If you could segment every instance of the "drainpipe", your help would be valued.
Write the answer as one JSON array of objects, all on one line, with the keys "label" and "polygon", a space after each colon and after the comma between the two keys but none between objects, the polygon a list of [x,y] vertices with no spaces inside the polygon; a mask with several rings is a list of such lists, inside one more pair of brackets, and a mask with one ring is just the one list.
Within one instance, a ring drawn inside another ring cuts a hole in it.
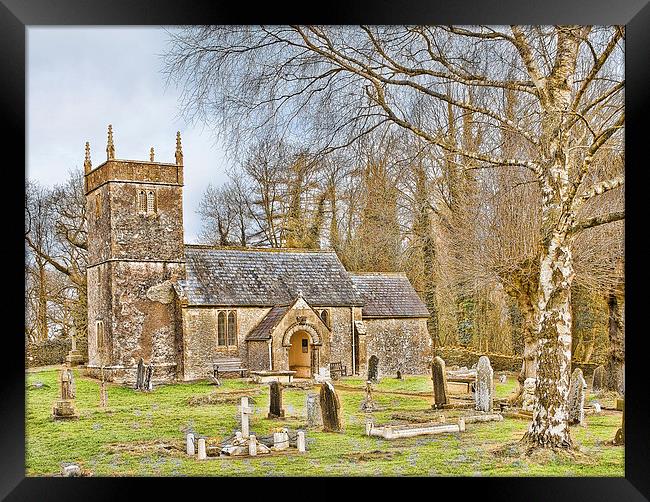
[{"label": "drainpipe", "polygon": [[272,339],[273,338],[269,339],[268,347],[269,351],[269,371],[271,371],[273,370],[272,357]]},{"label": "drainpipe", "polygon": [[356,359],[355,354],[356,350],[355,343],[355,338],[354,333],[355,335],[354,313],[354,307],[351,307],[351,328],[352,350],[352,366],[351,364],[352,370],[351,372],[353,376],[354,375],[356,374],[356,370],[355,363]]}]

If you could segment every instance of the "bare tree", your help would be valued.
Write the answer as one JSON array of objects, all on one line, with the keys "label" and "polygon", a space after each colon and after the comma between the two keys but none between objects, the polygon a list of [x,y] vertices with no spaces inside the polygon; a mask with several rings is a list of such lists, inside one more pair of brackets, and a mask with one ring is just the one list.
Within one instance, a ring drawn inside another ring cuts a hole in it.
[{"label": "bare tree", "polygon": [[[584,218],[582,212],[589,200],[623,184],[622,176],[593,180],[588,176],[601,159],[603,148],[621,150],[624,119],[622,60],[623,28],[617,27],[548,26],[516,27],[261,27],[192,27],[173,37],[167,70],[182,83],[187,113],[198,118],[214,117],[234,128],[233,142],[260,134],[270,127],[320,148],[324,152],[342,148],[382,127],[397,126],[462,161],[463,170],[522,167],[531,174],[539,189],[540,234],[530,274],[537,279],[534,294],[534,334],[537,344],[537,404],[524,442],[531,447],[571,447],[567,403],[571,354],[571,287],[575,274],[572,246],[580,231],[624,218],[623,210]],[[481,124],[481,141],[453,141],[440,130],[446,128],[447,107]],[[528,146],[527,154],[509,158],[501,148],[502,130],[507,130]],[[503,91],[514,92],[524,113],[511,119],[499,105]],[[408,112],[415,100],[423,107],[431,122],[414,121]]]}]

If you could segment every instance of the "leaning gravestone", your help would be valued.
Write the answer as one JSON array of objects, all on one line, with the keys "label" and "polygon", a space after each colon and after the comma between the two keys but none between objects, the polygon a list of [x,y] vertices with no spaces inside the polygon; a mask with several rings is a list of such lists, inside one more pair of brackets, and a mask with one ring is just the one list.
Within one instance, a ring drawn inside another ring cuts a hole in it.
[{"label": "leaning gravestone", "polygon": [[586,383],[580,368],[576,368],[571,375],[569,394],[569,424],[584,424],[584,407]]},{"label": "leaning gravestone", "polygon": [[374,382],[378,382],[378,370],[379,360],[376,355],[372,355],[369,359],[368,368],[368,376],[367,380]]},{"label": "leaning gravestone", "polygon": [[432,368],[432,376],[434,396],[434,403],[432,407],[435,409],[441,408],[448,403],[448,397],[445,362],[441,357],[437,356],[433,359]]},{"label": "leaning gravestone", "polygon": [[476,410],[486,412],[492,411],[493,403],[493,371],[488,356],[480,356],[477,366],[477,372],[475,398]]},{"label": "leaning gravestone", "polygon": [[284,417],[285,413],[283,408],[282,410],[282,385],[278,381],[274,381],[270,383],[270,405],[269,409],[268,418]]},{"label": "leaning gravestone", "polygon": [[151,364],[146,367],[145,374],[145,376],[143,384],[143,390],[151,391],[153,388],[152,382],[153,364]]},{"label": "leaning gravestone", "polygon": [[319,400],[319,396],[313,393],[309,393],[307,396],[306,401],[307,423],[308,427],[316,427],[322,425],[322,417]]},{"label": "leaning gravestone", "polygon": [[592,378],[592,392],[598,392],[603,390],[605,381],[605,368],[602,364],[594,370]]},{"label": "leaning gravestone", "polygon": [[324,431],[338,432],[342,430],[340,411],[340,402],[334,388],[330,382],[324,382],[321,387],[319,398],[320,402],[322,418]]}]

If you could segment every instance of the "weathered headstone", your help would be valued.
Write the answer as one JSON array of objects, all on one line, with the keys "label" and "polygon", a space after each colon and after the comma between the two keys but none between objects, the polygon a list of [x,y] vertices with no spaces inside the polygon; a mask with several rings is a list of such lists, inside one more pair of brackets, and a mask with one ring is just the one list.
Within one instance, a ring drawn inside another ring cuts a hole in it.
[{"label": "weathered headstone", "polygon": [[441,408],[448,403],[448,396],[445,363],[441,357],[437,356],[433,359],[432,368],[432,375],[434,399],[434,403],[432,407],[435,409]]},{"label": "weathered headstone", "polygon": [[186,451],[187,455],[194,456],[195,454],[195,438],[194,434],[190,433],[188,433],[186,437]]},{"label": "weathered headstone", "polygon": [[396,377],[398,380],[402,380],[403,379],[402,374],[400,370],[398,370],[397,373]]},{"label": "weathered headstone", "polygon": [[621,427],[617,431],[614,439],[613,444],[617,445],[621,445],[625,444],[625,407],[623,402],[623,408],[622,423]]},{"label": "weathered headstone", "polygon": [[527,378],[524,382],[522,396],[522,410],[532,412],[534,408],[536,401],[535,391],[536,387],[536,378]]},{"label": "weathered headstone", "polygon": [[378,372],[379,360],[376,355],[372,355],[369,359],[368,366],[368,376],[367,380],[374,382],[378,382]]},{"label": "weathered headstone", "polygon": [[486,412],[492,411],[493,405],[493,371],[488,356],[480,356],[477,366],[477,372],[475,398],[475,406],[476,410]]},{"label": "weathered headstone", "polygon": [[336,432],[341,431],[342,428],[340,412],[340,402],[334,388],[330,382],[325,382],[321,385],[320,396],[319,396],[323,425],[324,431],[331,431]]},{"label": "weathered headstone", "polygon": [[605,373],[605,368],[602,364],[594,370],[592,377],[592,392],[599,392],[604,389],[605,379],[606,374]]},{"label": "weathered headstone", "polygon": [[584,413],[585,391],[587,387],[581,368],[576,368],[571,375],[569,394],[569,424],[584,424]]},{"label": "weathered headstone", "polygon": [[74,401],[76,390],[73,373],[71,367],[65,367],[60,371],[59,380],[59,384],[60,398],[55,401],[53,408],[52,415],[54,419],[61,419],[78,418],[78,414],[74,405]]},{"label": "weathered headstone", "polygon": [[282,385],[278,381],[274,381],[270,383],[270,404],[269,409],[268,418],[284,417],[285,415],[284,409],[282,407]]},{"label": "weathered headstone", "polygon": [[203,460],[207,459],[205,438],[199,438],[198,441],[198,460]]},{"label": "weathered headstone", "polygon": [[303,431],[298,431],[297,436],[297,448],[300,453],[304,453],[306,450],[306,443],[305,432]]},{"label": "weathered headstone", "polygon": [[143,384],[143,390],[151,391],[153,388],[152,378],[153,370],[153,364],[151,364],[146,367],[145,374],[145,376]]},{"label": "weathered headstone", "polygon": [[502,373],[499,378],[499,382],[503,384],[506,383],[507,379],[507,375]]},{"label": "weathered headstone", "polygon": [[249,455],[254,456],[258,455],[257,454],[257,443],[256,436],[254,435],[250,435],[249,438],[249,444],[248,442],[249,450]]},{"label": "weathered headstone", "polygon": [[308,393],[306,400],[307,426],[310,427],[317,427],[322,425],[322,416],[320,406],[319,396],[313,393]]},{"label": "weathered headstone", "polygon": [[135,389],[138,390],[144,390],[145,368],[144,362],[141,357],[137,366],[136,378]]}]

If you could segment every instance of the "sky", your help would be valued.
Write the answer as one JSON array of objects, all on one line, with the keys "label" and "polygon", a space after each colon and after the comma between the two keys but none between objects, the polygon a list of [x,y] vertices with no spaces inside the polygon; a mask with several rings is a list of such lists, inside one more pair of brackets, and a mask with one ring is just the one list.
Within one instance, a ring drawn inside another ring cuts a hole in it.
[{"label": "sky", "polygon": [[168,85],[162,71],[162,55],[166,48],[168,35],[162,27],[27,27],[27,178],[49,186],[65,182],[71,170],[82,169],[85,142],[90,141],[92,166],[96,167],[106,160],[107,126],[112,123],[116,159],[149,160],[149,149],[154,146],[156,161],[174,163],[176,130],[181,132],[184,158],[184,189],[183,198],[185,243],[195,243],[201,228],[200,216],[196,213],[202,195],[208,184],[219,185],[225,180],[225,168],[228,162],[223,147],[216,140],[212,131],[199,125],[192,126],[181,119],[178,104],[179,92],[172,83]]}]

